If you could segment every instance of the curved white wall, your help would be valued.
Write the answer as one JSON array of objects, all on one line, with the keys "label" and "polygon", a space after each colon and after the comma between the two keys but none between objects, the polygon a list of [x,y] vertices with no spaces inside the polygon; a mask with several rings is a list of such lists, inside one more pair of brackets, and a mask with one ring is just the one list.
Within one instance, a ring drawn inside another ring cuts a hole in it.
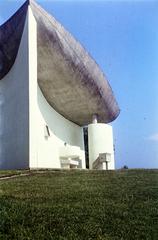
[{"label": "curved white wall", "polygon": [[98,158],[100,153],[110,153],[111,155],[111,160],[108,164],[108,169],[115,169],[114,159],[113,140],[113,135],[112,126],[106,124],[100,123],[96,123],[88,125],[88,136],[89,154],[89,165],[90,169],[92,169],[92,165],[94,161]]},{"label": "curved white wall", "polygon": [[0,169],[14,169],[29,168],[29,122],[29,110],[28,78],[29,69],[28,64],[28,38],[27,40],[28,32],[28,26],[26,21],[20,45],[18,53],[14,64],[9,72],[0,82]]},{"label": "curved white wall", "polygon": [[[80,147],[82,151],[82,168],[85,168],[84,140],[83,135],[83,130],[82,128],[66,119],[58,113],[49,105],[38,86],[37,80],[38,76],[37,69],[37,38],[36,21],[34,17],[30,8],[29,9],[29,34],[28,32],[29,40],[29,67],[30,65],[29,73],[29,125],[30,158],[30,168],[61,168],[59,152],[60,147],[64,146],[65,141],[69,145],[74,145]],[[46,124],[49,127],[50,135],[49,137],[45,137],[45,128]]]},{"label": "curved white wall", "polygon": [[[67,143],[67,145],[80,147],[82,150],[82,168],[85,168],[85,158],[84,149],[83,130],[82,128],[66,119],[54,110],[48,103],[42,93],[39,87],[37,87],[37,109],[35,119],[36,117],[36,126],[37,146],[37,161],[35,162],[36,166],[31,167],[45,168],[43,167],[52,168],[61,168],[60,161],[60,148],[64,146],[64,143]],[[44,132],[46,124],[49,128],[50,136],[45,137]]]},{"label": "curved white wall", "polygon": [[[61,168],[60,159],[60,148],[63,147],[65,142],[70,146],[77,146],[81,148],[82,168],[85,168],[84,140],[83,137],[83,129],[77,125],[67,120],[53,109],[47,102],[38,86],[37,79],[37,40],[36,21],[29,6],[25,24],[24,30],[16,60],[11,70],[0,82],[0,169],[11,169],[34,168]],[[50,132],[50,136],[45,138],[45,126],[48,125]]]}]

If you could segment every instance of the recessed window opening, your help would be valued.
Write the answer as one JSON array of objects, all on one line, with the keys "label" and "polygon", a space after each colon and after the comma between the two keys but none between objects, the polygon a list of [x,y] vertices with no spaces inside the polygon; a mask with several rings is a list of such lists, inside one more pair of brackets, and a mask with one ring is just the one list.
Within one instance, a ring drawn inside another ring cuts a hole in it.
[{"label": "recessed window opening", "polygon": [[50,135],[49,127],[46,125],[45,126],[44,133],[45,137],[49,137]]}]

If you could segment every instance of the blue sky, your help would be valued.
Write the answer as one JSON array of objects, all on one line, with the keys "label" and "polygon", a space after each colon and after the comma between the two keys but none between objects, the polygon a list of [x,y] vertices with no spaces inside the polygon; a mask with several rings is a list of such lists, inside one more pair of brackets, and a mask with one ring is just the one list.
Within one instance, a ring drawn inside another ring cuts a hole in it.
[{"label": "blue sky", "polygon": [[[89,0],[85,1],[49,0],[47,1],[41,0],[36,1],[42,6],[66,27],[83,45],[90,53],[99,65],[107,77],[111,85],[121,110],[120,116],[112,124],[114,131],[114,135],[116,150],[115,155],[116,163],[116,167],[119,168],[126,164],[131,168],[158,168],[158,75],[158,38],[158,33],[157,29],[158,21],[158,1],[119,1]],[[0,0],[0,24],[4,21],[16,11],[24,1],[8,0]]]}]

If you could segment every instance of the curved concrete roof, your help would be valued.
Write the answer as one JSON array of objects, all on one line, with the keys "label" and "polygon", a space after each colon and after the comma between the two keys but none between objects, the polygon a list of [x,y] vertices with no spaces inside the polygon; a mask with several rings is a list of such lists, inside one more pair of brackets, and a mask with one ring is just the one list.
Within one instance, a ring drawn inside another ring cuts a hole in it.
[{"label": "curved concrete roof", "polygon": [[51,106],[58,112],[68,119],[80,125],[85,125],[91,122],[93,113],[98,115],[98,121],[107,123],[112,121],[119,115],[119,108],[114,96],[111,88],[103,73],[95,62],[81,45],[80,43],[75,40],[69,32],[65,30],[63,26],[58,22],[35,2],[31,0],[32,1],[26,1],[22,7],[4,24],[0,28],[0,79],[2,79],[12,66],[15,60],[23,30],[28,6],[29,4],[31,8],[37,23],[37,30],[38,72],[38,83],[45,97]]}]

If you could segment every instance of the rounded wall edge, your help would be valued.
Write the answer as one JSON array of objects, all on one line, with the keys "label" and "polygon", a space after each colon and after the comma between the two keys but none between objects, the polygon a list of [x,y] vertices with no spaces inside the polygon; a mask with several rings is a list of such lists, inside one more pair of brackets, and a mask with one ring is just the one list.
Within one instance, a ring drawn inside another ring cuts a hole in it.
[{"label": "rounded wall edge", "polygon": [[89,156],[89,166],[91,170],[93,167],[93,163],[98,159],[99,155],[100,154],[107,153],[111,155],[111,162],[110,160],[108,169],[110,170],[115,169],[114,155],[113,144],[113,131],[112,126],[104,123],[96,123],[88,125],[88,138]]},{"label": "rounded wall edge", "polygon": [[[38,41],[38,81],[44,95],[51,106],[69,120],[81,126],[88,125],[91,121],[91,115],[95,113],[99,114],[99,122],[108,123],[114,121],[118,116],[120,111],[109,83],[98,65],[86,50],[63,26],[52,16],[36,3],[32,1],[31,7],[37,23]],[[64,101],[58,101],[57,98],[62,98]],[[67,106],[63,106],[63,102],[67,102]],[[80,108],[80,114],[75,110]],[[66,78],[66,82],[62,80]],[[52,39],[54,43],[52,46]]]}]

